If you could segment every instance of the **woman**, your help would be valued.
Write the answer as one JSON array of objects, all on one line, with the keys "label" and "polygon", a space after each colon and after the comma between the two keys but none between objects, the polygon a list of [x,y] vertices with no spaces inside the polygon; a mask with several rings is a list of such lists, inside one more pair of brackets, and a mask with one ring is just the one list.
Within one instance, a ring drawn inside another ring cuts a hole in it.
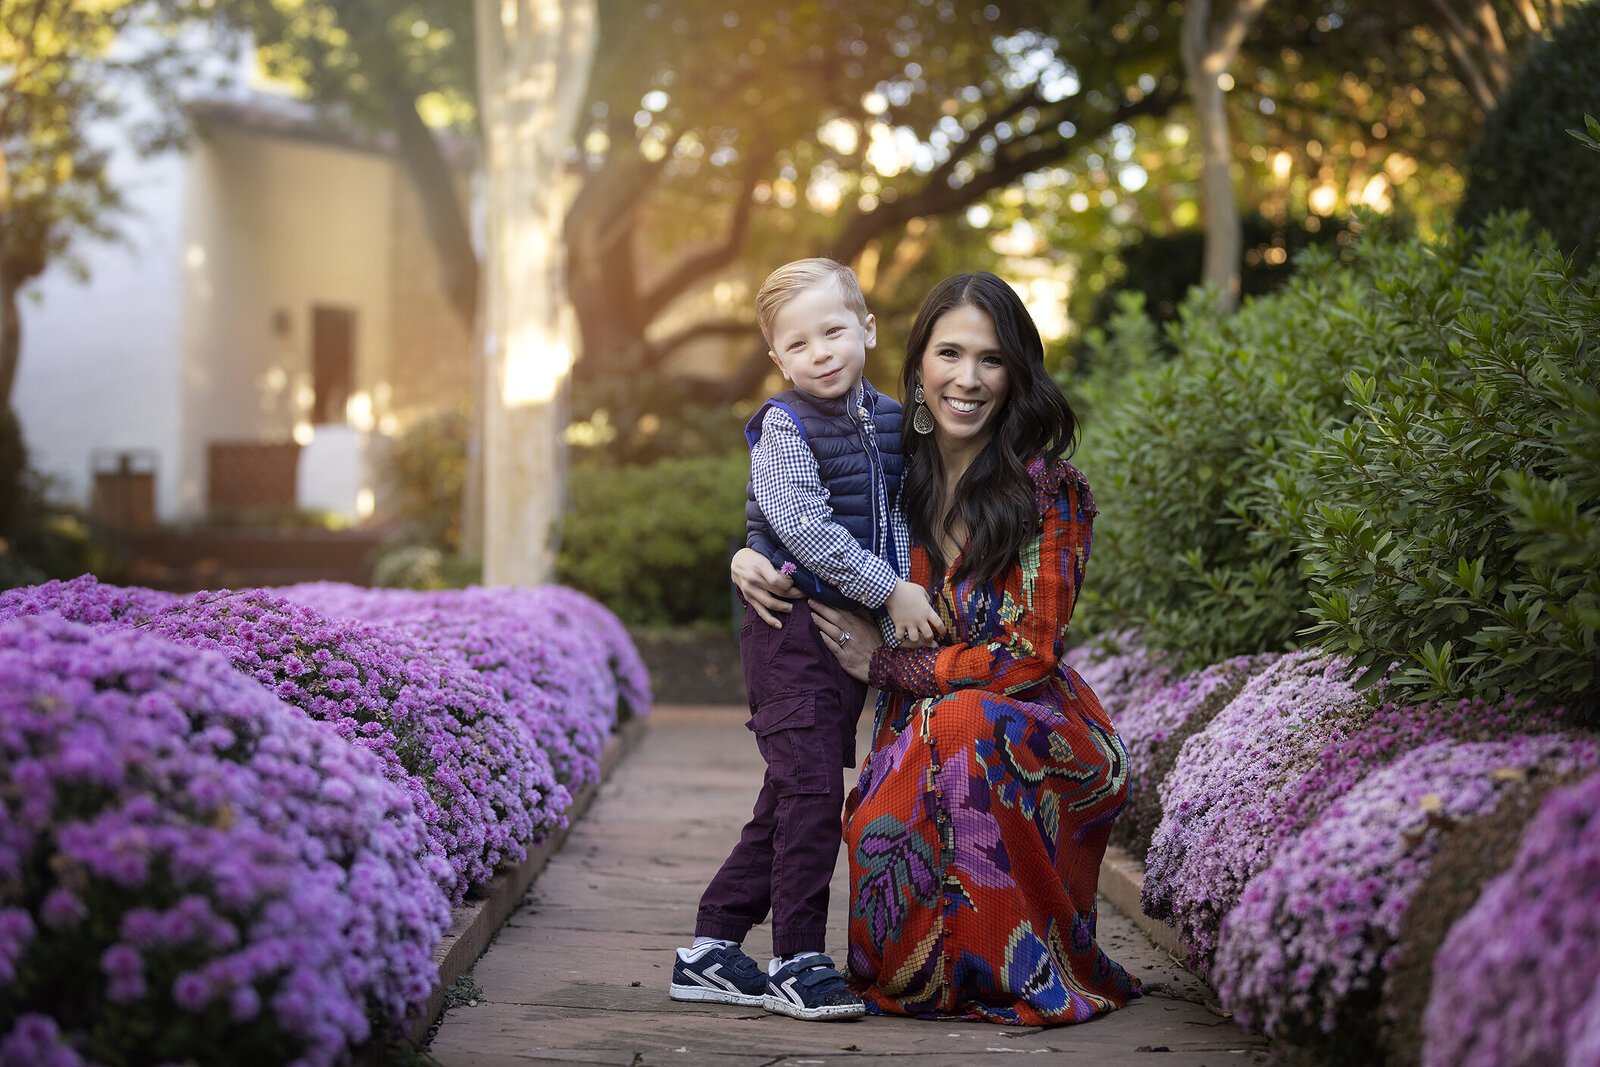
[{"label": "woman", "polygon": [[[1021,1026],[1079,1022],[1123,1005],[1140,985],[1095,944],[1095,891],[1110,824],[1126,799],[1126,751],[1094,694],[1060,656],[1087,558],[1095,508],[1085,478],[1064,459],[1073,444],[1076,419],[1045,367],[1038,331],[1014,290],[990,273],[949,278],[929,293],[911,330],[901,384],[913,407],[901,504],[914,537],[910,577],[928,590],[947,630],[942,646],[887,648],[870,620],[813,603],[813,617],[848,673],[882,690],[873,746],[844,809],[852,885],[847,978],[872,1011],[932,1018],[965,1017]],[[764,616],[784,611],[787,580],[754,552],[735,557],[734,581]]]}]

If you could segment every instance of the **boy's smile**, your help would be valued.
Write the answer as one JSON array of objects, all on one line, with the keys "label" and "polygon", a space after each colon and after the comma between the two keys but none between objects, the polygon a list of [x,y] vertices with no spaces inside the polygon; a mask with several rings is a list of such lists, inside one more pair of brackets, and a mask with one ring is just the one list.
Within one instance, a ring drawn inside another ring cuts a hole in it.
[{"label": "boy's smile", "polygon": [[836,280],[830,278],[801,290],[779,308],[772,320],[770,356],[795,388],[821,399],[839,398],[853,390],[862,376],[866,350],[875,344],[875,319],[869,314],[864,323],[845,303]]}]

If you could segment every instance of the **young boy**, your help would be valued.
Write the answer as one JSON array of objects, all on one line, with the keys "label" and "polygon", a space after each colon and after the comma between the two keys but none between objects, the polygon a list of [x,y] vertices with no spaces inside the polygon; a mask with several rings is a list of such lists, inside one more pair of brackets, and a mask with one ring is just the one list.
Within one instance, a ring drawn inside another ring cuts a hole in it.
[{"label": "young boy", "polygon": [[[700,899],[693,947],[676,951],[670,997],[754,1006],[803,1019],[850,1019],[865,1012],[824,951],[829,888],[841,841],[843,766],[855,766],[855,729],[868,687],[846,675],[823,641],[802,598],[779,630],[773,629],[747,605],[740,638],[752,730],[767,766],[755,809],[739,841]],[[750,546],[767,555],[808,596],[846,608],[873,607],[886,640],[931,638],[942,627],[923,589],[903,578],[910,538],[895,507],[901,471],[899,404],[877,393],[862,377],[866,350],[875,345],[875,326],[852,270],[828,259],[804,259],[784,265],[771,274],[757,295],[757,316],[771,356],[793,388],[770,398],[750,421],[751,489],[747,510]],[[771,910],[774,957],[765,974],[738,944]]]}]

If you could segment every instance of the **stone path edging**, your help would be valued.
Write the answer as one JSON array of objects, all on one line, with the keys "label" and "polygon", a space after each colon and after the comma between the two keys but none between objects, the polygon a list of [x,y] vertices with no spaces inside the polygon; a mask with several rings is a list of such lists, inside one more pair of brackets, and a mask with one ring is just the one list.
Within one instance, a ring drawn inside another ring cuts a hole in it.
[{"label": "stone path edging", "polygon": [[573,798],[567,812],[567,825],[530,848],[526,859],[514,868],[502,870],[494,877],[483,896],[471,899],[453,910],[452,928],[433,951],[440,978],[422,1015],[407,1021],[404,1035],[419,1045],[444,1008],[446,990],[473,966],[550,858],[560,850],[572,825],[583,816],[602,783],[606,781],[618,763],[640,742],[647,730],[648,717],[636,717],[621,725],[608,741],[600,759],[599,780],[583,786]]}]

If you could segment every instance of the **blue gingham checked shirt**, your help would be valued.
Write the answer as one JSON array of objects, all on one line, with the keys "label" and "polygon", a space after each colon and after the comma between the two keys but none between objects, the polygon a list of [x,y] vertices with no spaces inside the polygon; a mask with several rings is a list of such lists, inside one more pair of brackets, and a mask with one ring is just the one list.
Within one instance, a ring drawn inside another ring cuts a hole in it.
[{"label": "blue gingham checked shirt", "polygon": [[[755,500],[775,535],[803,566],[848,597],[871,607],[881,607],[909,566],[910,540],[908,528],[898,508],[890,506],[883,478],[875,478],[878,544],[892,544],[901,570],[863,548],[851,534],[833,520],[828,491],[820,479],[816,459],[799,428],[785,410],[768,407],[763,418],[762,433],[751,453],[751,479]],[[858,384],[855,395],[857,418],[875,443],[875,426],[862,403],[863,393]],[[896,644],[893,622],[885,611],[877,619],[887,644]]]}]

